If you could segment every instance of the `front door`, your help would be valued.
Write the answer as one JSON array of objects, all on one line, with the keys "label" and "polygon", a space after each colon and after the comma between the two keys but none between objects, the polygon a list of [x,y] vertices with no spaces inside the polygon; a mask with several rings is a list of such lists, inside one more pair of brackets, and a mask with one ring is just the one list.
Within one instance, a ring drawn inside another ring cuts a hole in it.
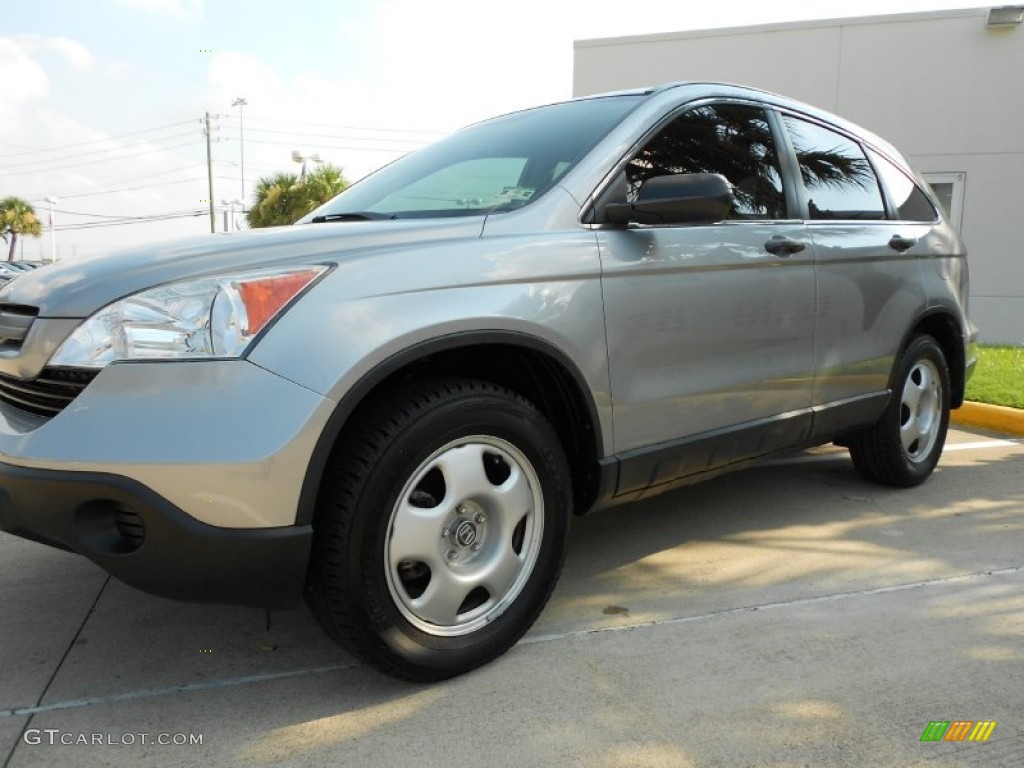
[{"label": "front door", "polygon": [[788,445],[808,435],[813,376],[815,305],[814,253],[803,221],[789,219],[789,206],[768,115],[761,107],[729,103],[695,105],[671,121],[636,153],[623,172],[627,200],[646,178],[676,173],[721,173],[733,184],[736,200],[728,220],[710,225],[631,226],[624,230],[598,230],[603,273],[616,452],[623,461],[618,491],[619,495],[708,470]]}]

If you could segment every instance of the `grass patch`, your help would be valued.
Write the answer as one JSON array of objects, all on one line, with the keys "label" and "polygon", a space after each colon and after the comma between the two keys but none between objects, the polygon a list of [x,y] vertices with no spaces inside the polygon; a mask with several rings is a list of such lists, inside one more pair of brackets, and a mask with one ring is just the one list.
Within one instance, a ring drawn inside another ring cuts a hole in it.
[{"label": "grass patch", "polygon": [[978,362],[974,373],[967,386],[967,400],[1018,408],[1024,408],[1024,347],[1004,346],[978,346]]}]

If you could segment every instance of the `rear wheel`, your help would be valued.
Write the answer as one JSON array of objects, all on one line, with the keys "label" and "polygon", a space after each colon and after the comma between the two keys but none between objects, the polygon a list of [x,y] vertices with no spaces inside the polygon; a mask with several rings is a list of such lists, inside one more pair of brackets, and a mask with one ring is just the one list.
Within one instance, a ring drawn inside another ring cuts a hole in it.
[{"label": "rear wheel", "polygon": [[413,680],[437,680],[460,674],[495,658],[514,644],[536,619],[550,595],[564,560],[571,497],[568,465],[554,431],[534,406],[513,392],[485,382],[436,381],[391,392],[363,413],[329,463],[314,522],[315,540],[308,595],[315,614],[328,633],[348,649],[387,674]]},{"label": "rear wheel", "polygon": [[922,483],[933,471],[942,453],[948,428],[950,409],[950,389],[948,367],[942,351],[932,336],[920,335],[912,340],[900,359],[894,381],[893,395],[881,419],[871,428],[851,438],[849,448],[855,466],[862,476],[874,482],[899,487],[909,487]]}]

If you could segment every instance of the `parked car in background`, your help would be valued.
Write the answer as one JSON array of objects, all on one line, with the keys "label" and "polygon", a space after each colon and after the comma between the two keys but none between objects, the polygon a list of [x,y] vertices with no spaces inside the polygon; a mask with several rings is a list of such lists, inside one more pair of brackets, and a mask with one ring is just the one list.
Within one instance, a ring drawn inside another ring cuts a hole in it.
[{"label": "parked car in background", "polygon": [[32,271],[37,268],[46,264],[46,262],[17,260],[13,261],[0,261],[0,278],[9,279]]},{"label": "parked car in background", "polygon": [[967,317],[968,276],[965,245],[898,151],[884,140],[820,109],[759,90],[707,83],[684,83],[558,103],[481,122],[387,166],[291,226],[152,246],[24,275],[0,289],[0,524],[9,532],[83,554],[129,584],[164,596],[254,605],[289,606],[304,593],[322,625],[340,644],[386,673],[414,680],[437,680],[467,671],[502,654],[532,625],[552,591],[564,560],[570,515],[638,499],[743,467],[769,456],[832,441],[848,447],[857,470],[871,482],[910,487],[929,477],[943,450],[950,410],[960,405],[974,361],[975,331]]}]

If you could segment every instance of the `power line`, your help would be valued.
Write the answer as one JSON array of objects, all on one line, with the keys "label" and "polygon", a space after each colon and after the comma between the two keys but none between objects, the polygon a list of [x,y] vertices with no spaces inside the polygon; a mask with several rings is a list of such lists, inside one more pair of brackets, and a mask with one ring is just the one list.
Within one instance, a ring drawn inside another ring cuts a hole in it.
[{"label": "power line", "polygon": [[256,127],[257,128],[250,128],[250,131],[263,134],[266,133],[302,137],[312,137],[327,138],[336,140],[371,141],[412,144],[418,146],[422,146],[430,142],[415,139],[411,139],[367,137],[337,134],[312,133],[282,130],[265,129]]},{"label": "power line", "polygon": [[437,135],[447,135],[451,132],[443,131],[374,127],[364,127],[347,125],[320,123],[311,123],[255,117],[248,114],[246,120],[270,123],[274,123],[288,125],[297,125],[311,127],[334,128],[346,130],[351,130],[371,132],[394,133],[403,133]]},{"label": "power line", "polygon": [[[129,184],[140,181],[190,170],[201,167],[205,167],[205,163],[196,163],[189,166],[184,166],[176,169],[143,175],[134,175],[128,178],[123,178],[101,184],[99,189],[92,187],[77,188],[81,190],[88,190],[81,193],[77,190],[61,193],[57,193],[53,196],[59,198],[68,198],[101,194],[106,194],[108,189],[112,192],[123,191],[116,189],[110,189],[110,187],[122,184]],[[41,197],[36,200],[43,200]],[[137,189],[142,187],[134,187]]]},{"label": "power line", "polygon": [[[115,157],[103,158],[67,165],[63,165],[56,168],[45,170],[46,171],[37,169],[32,172],[39,173],[46,173],[78,167],[91,164],[102,163],[111,163],[146,155],[173,150],[188,146],[193,146],[202,140],[197,139],[196,140],[166,147]],[[9,175],[16,175],[7,171],[0,171]]]},{"label": "power line", "polygon": [[152,223],[188,218],[198,218],[206,215],[206,209],[197,209],[191,211],[179,213],[130,218],[114,221],[90,222],[60,226],[54,227],[55,231],[84,230],[117,226],[123,226],[135,224]]},{"label": "power line", "polygon": [[[400,155],[414,150],[410,148],[359,147],[340,145],[334,145],[316,142],[313,146],[314,149],[328,149],[354,151],[377,152],[382,152]],[[281,146],[294,146],[295,142],[288,142],[254,139],[247,138],[247,142],[266,144]]]},{"label": "power line", "polygon": [[142,219],[148,219],[153,217],[191,212],[194,209],[189,209],[181,211],[169,212],[158,214],[150,214],[137,216],[117,215],[100,214],[70,211],[55,209],[55,212],[67,215],[83,216],[122,221]]},{"label": "power line", "polygon": [[201,182],[203,179],[195,178],[186,179],[162,182],[118,189],[99,191],[74,195],[56,195],[60,199],[70,199],[84,197],[96,196],[148,189],[152,189],[158,187],[188,183]]},{"label": "power line", "polygon": [[[42,164],[56,164],[61,168],[68,166],[58,165],[68,160],[76,160],[82,157],[118,152],[140,146],[150,145],[154,148],[146,151],[159,151],[163,148],[159,145],[153,145],[152,142],[145,141],[127,145],[96,150],[66,157],[41,159],[6,165],[5,168],[22,168]],[[193,130],[160,138],[161,141],[167,141],[194,135]],[[115,161],[118,157],[105,158]]]},{"label": "power line", "polygon": [[114,141],[122,138],[154,132],[192,123],[192,119],[156,127],[129,132],[108,137],[43,149],[34,149],[16,153],[8,153],[0,156],[0,158],[59,151],[81,146],[108,141]]}]

